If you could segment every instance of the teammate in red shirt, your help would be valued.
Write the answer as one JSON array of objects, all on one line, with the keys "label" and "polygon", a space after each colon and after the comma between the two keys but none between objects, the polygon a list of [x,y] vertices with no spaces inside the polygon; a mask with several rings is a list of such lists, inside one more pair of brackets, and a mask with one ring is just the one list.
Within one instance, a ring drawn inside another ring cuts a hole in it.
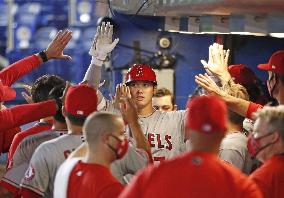
[{"label": "teammate in red shirt", "polygon": [[253,133],[249,138],[248,144],[248,148],[252,156],[254,156],[259,160],[264,163],[261,167],[253,172],[250,176],[258,185],[263,193],[264,197],[271,198],[277,198],[284,197],[284,191],[283,187],[284,181],[284,119],[284,104],[276,107],[265,107],[261,110],[257,111],[254,115],[256,120],[254,127]]},{"label": "teammate in red shirt", "polygon": [[[34,152],[39,145],[44,142],[55,138],[66,132],[67,128],[64,118],[61,111],[62,103],[58,100],[59,109],[53,117],[48,119],[52,119],[52,123],[44,122],[42,121],[36,124],[36,126],[32,128],[18,134],[19,135],[25,134],[22,136],[16,136],[19,137],[27,136],[16,145],[12,145],[10,149],[15,149],[15,151],[9,153],[8,160],[8,164],[7,169],[1,180],[0,185],[2,186],[12,193],[15,197],[18,195],[21,181],[24,176],[27,169],[30,161]],[[41,80],[36,82],[42,82],[35,86],[36,90],[32,92],[33,100],[40,100],[35,98],[38,97],[43,100],[48,98],[57,99],[63,96],[63,91],[65,88],[65,81],[62,85],[62,79],[55,76],[45,76],[40,78]],[[54,84],[59,84],[58,86],[54,87]],[[44,131],[42,130],[47,129]]]},{"label": "teammate in red shirt", "polygon": [[[1,103],[12,99],[16,96],[16,92],[10,87],[13,83],[21,77],[37,67],[42,63],[50,59],[70,59],[72,58],[62,53],[64,49],[72,37],[72,32],[68,30],[64,31],[65,32],[59,31],[58,33],[49,45],[46,50],[42,52],[28,57],[16,62],[2,70],[0,73],[0,101]],[[49,101],[32,104],[20,105],[7,109],[1,109],[0,114],[0,133],[6,133],[6,131],[11,129],[33,121],[38,120],[41,118],[50,116],[56,114],[56,103],[53,99]],[[11,143],[12,139],[8,140],[4,140],[5,143]],[[0,144],[0,149],[2,146]]]},{"label": "teammate in red shirt", "polygon": [[[284,50],[280,50],[274,53],[273,53],[269,60],[269,62],[265,64],[259,64],[258,68],[262,70],[268,71],[269,77],[267,81],[267,86],[271,97],[275,98],[279,104],[284,104]],[[220,89],[211,78],[207,75],[198,74],[195,79],[196,82],[210,93],[213,93],[221,97],[227,104],[230,109],[248,118],[252,118],[252,114],[263,107],[262,105],[231,96]],[[232,81],[230,74],[228,70],[228,55],[229,51],[225,56],[222,45],[215,44],[209,48],[209,59],[208,63],[202,61],[205,68],[215,75],[221,80],[222,84],[230,84]],[[221,59],[216,59],[217,56]]]},{"label": "teammate in red shirt", "polygon": [[60,168],[57,173],[55,183],[54,198],[66,198],[64,197],[73,198],[82,197],[86,198],[97,197],[103,198],[116,197],[120,194],[123,189],[122,184],[116,179],[112,175],[110,171],[110,164],[117,159],[121,159],[126,154],[128,147],[128,141],[124,134],[124,121],[120,116],[108,113],[103,112],[99,113],[94,113],[89,116],[86,121],[83,128],[84,136],[86,140],[88,153],[84,160],[79,160],[79,158],[68,159]]},{"label": "teammate in red shirt", "polygon": [[192,147],[193,151],[178,157],[162,163],[157,166],[151,166],[142,171],[125,190],[119,197],[129,197],[196,197],[200,198],[217,197],[249,197],[253,198],[262,197],[260,192],[255,183],[235,168],[227,164],[220,161],[217,156],[219,149],[220,143],[224,136],[227,128],[226,124],[227,114],[227,110],[224,102],[214,96],[200,96],[192,99],[188,104],[188,110],[186,114],[185,125],[186,130],[185,135],[192,140]]}]

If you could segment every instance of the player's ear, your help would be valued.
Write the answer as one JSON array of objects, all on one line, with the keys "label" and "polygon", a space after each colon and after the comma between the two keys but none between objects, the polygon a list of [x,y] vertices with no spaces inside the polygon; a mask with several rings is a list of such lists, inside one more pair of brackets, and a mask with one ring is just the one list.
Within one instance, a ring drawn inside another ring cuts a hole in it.
[{"label": "player's ear", "polygon": [[102,142],[104,143],[108,143],[110,140],[109,139],[109,135],[110,137],[109,133],[104,133],[101,137]]},{"label": "player's ear", "polygon": [[153,94],[155,95],[157,91],[157,85],[154,85],[153,90]]},{"label": "player's ear", "polygon": [[177,106],[176,103],[173,107],[173,111],[177,111]]},{"label": "player's ear", "polygon": [[61,111],[62,109],[62,114],[65,118],[66,116],[66,111],[64,106],[63,105]]}]

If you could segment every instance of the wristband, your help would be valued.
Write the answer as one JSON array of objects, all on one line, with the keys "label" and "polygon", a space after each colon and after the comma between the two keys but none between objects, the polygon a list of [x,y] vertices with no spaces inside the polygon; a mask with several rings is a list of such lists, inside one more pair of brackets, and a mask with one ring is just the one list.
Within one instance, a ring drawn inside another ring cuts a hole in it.
[{"label": "wristband", "polygon": [[91,64],[93,64],[97,66],[102,66],[104,62],[105,61],[100,60],[95,57],[92,57]]},{"label": "wristband", "polygon": [[43,62],[47,62],[48,60],[47,56],[45,52],[46,51],[41,51],[39,54],[39,55],[43,61]]}]

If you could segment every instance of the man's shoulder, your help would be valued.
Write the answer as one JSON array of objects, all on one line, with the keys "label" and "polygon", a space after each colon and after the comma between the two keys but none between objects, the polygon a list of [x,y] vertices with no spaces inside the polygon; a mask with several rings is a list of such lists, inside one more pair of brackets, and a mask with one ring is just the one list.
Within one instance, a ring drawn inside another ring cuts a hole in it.
[{"label": "man's shoulder", "polygon": [[[65,135],[61,135],[61,134],[62,133],[54,131],[56,132],[48,132],[44,134],[37,134],[36,140],[43,142],[38,146],[37,151],[38,152],[43,152],[43,151],[47,152],[51,152],[52,150],[56,150],[56,145],[61,143],[60,142],[61,138]],[[54,153],[48,153],[52,155]]]},{"label": "man's shoulder", "polygon": [[245,150],[247,150],[247,138],[244,134],[240,132],[235,132],[237,133],[232,133],[225,136],[222,141],[220,147],[220,149],[227,149],[238,150],[242,148]]},{"label": "man's shoulder", "polygon": [[266,162],[264,162],[264,163],[261,167],[254,171],[251,175],[251,177],[256,178],[254,177],[259,177],[265,180],[272,175],[276,175],[281,176],[279,175],[283,176],[284,174],[284,168],[283,170],[284,162],[284,155],[280,156],[274,156]]},{"label": "man's shoulder", "polygon": [[153,112],[150,116],[142,118],[142,119],[157,120],[155,121],[164,120],[162,121],[170,123],[176,120],[183,120],[184,116],[186,111],[185,110],[173,111],[167,112],[157,111],[157,110]]},{"label": "man's shoulder", "polygon": [[54,132],[49,130],[41,133],[28,136],[23,139],[20,143],[18,148],[20,149],[24,149],[32,147],[32,146],[36,147],[42,143],[46,141],[48,141],[55,138],[60,136],[60,133]]}]

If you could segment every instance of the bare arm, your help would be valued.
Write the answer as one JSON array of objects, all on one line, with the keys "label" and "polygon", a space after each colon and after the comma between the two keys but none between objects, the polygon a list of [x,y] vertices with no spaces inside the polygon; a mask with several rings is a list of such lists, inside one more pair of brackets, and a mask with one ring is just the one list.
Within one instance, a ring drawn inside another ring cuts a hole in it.
[{"label": "bare arm", "polygon": [[[11,86],[14,82],[23,76],[39,66],[43,61],[39,54],[40,53],[33,55],[18,61],[12,64],[4,69],[0,72],[0,79],[2,80],[3,84],[7,86]],[[46,55],[48,60],[51,59],[70,59],[72,58],[68,56],[63,54],[63,51],[66,46],[72,37],[72,32],[67,30],[63,32],[59,31],[56,36],[51,42],[46,49],[45,52]]]},{"label": "bare arm", "polygon": [[194,77],[197,84],[204,88],[206,91],[210,93],[218,96],[222,98],[227,104],[230,109],[235,112],[245,117],[252,114],[249,112],[249,108],[252,102],[231,96],[225,92],[220,89],[210,77],[206,74],[204,75],[200,74]]},{"label": "bare arm", "polygon": [[151,148],[148,141],[145,136],[138,121],[138,115],[137,110],[135,104],[131,99],[131,95],[130,92],[129,87],[124,84],[119,84],[116,90],[116,94],[115,98],[116,102],[115,103],[119,104],[119,108],[122,115],[124,119],[128,124],[133,137],[136,143],[136,147],[144,150],[148,153],[150,161],[152,161]]}]

